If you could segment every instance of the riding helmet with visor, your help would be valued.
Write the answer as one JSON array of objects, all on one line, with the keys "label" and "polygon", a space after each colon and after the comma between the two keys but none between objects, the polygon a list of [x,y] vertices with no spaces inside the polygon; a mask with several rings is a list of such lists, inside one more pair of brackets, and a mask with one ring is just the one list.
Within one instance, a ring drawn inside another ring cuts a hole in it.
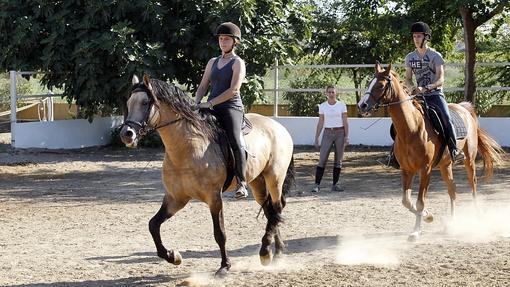
[{"label": "riding helmet with visor", "polygon": [[431,35],[431,30],[428,24],[425,23],[420,21],[421,22],[416,22],[412,24],[411,31],[411,33],[422,33],[429,37],[430,39]]},{"label": "riding helmet with visor", "polygon": [[226,36],[230,36],[236,39],[237,43],[241,41],[241,32],[239,27],[233,23],[231,22],[226,22],[221,24],[217,27],[215,32],[215,36],[226,35]]}]

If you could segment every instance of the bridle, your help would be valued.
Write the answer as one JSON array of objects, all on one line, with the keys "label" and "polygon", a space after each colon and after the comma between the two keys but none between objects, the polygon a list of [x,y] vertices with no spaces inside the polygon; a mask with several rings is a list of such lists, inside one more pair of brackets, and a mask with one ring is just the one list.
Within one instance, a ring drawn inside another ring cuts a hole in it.
[{"label": "bridle", "polygon": [[142,121],[140,122],[131,120],[127,120],[122,124],[135,130],[137,136],[143,136],[152,131],[157,130],[163,127],[173,124],[183,119],[178,114],[178,118],[164,123],[160,125],[152,126],[150,124],[154,117],[150,118],[151,111],[154,106],[158,107],[155,101],[155,98],[151,90],[142,82],[137,84],[133,85],[130,96],[131,95],[138,92],[142,92],[146,93],[149,99],[149,102]]},{"label": "bridle", "polygon": [[[392,84],[392,80],[391,73],[390,75],[384,76],[384,81],[385,79],[388,83],[385,87],[381,95],[377,100],[372,109],[377,110],[382,107],[388,107],[394,105],[400,104],[404,102],[409,101],[416,97],[417,95],[408,96],[406,99],[396,101],[392,102],[381,103],[382,99],[386,97],[389,89],[391,93],[395,94],[395,90],[393,88]],[[370,97],[374,97],[372,91],[368,91],[364,93]],[[374,78],[378,78],[377,76]]]}]

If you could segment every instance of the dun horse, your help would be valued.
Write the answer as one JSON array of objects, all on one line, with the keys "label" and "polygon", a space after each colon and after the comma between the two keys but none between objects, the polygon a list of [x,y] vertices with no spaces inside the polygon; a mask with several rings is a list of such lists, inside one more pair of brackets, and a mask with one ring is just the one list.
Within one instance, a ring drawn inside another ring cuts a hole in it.
[{"label": "dun horse", "polygon": [[[216,276],[225,276],[231,265],[225,246],[226,238],[224,225],[222,192],[234,190],[235,184],[224,152],[226,137],[212,116],[207,112],[193,110],[192,101],[184,92],[173,85],[145,76],[142,82],[134,75],[132,82],[133,86],[128,103],[128,114],[124,125],[120,133],[122,141],[128,146],[133,147],[142,135],[149,129],[157,129],[165,147],[162,178],[166,190],[161,207],[149,223],[149,228],[157,249],[158,256],[175,265],[181,264],[182,257],[177,250],[168,250],[163,246],[160,234],[160,227],[163,222],[171,217],[186,205],[191,198],[205,202],[209,207],[213,222],[215,240],[219,246],[222,260]],[[246,178],[255,199],[261,206],[268,221],[259,254],[262,265],[268,265],[273,259],[271,244],[275,242],[275,256],[281,256],[284,246],[278,227],[282,219],[281,214],[286,202],[286,195],[294,179],[293,166],[293,142],[287,130],[273,119],[254,114],[245,115],[253,125],[251,132],[245,136],[248,153]]]},{"label": "dun horse", "polygon": [[[368,115],[373,110],[383,106],[387,107],[396,131],[394,150],[395,155],[401,167],[401,180],[403,191],[402,204],[417,216],[413,232],[409,236],[410,241],[417,240],[420,234],[422,217],[426,222],[431,222],[433,218],[432,214],[425,208],[425,202],[431,176],[431,172],[442,149],[441,148],[441,140],[434,130],[429,120],[425,119],[424,111],[419,103],[411,97],[401,84],[397,73],[391,70],[391,64],[385,71],[376,63],[375,70],[375,75],[363,97],[358,104],[358,109],[362,115]],[[470,103],[464,102],[460,104],[449,104],[449,108],[457,112],[460,116],[467,130],[467,134],[465,138],[457,142],[458,147],[464,151],[465,155],[464,163],[473,197],[476,201],[477,183],[475,161],[476,156],[479,151],[484,161],[484,169],[486,180],[492,176],[494,165],[500,163],[502,150],[498,143],[480,128],[474,109]],[[455,215],[456,186],[453,178],[451,157],[449,153],[445,151],[437,164],[443,179],[447,183],[451,206],[451,214],[453,219]],[[420,176],[420,180],[418,197],[415,205],[411,203],[411,187],[413,178],[417,172]]]}]

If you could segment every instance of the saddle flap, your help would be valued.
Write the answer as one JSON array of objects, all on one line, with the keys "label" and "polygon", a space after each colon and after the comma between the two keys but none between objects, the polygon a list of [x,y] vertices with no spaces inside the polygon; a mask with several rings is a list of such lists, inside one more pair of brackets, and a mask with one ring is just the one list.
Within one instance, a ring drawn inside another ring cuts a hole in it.
[{"label": "saddle flap", "polygon": [[242,127],[241,127],[243,135],[246,135],[250,133],[252,129],[252,124],[247,118],[243,116],[243,120]]}]

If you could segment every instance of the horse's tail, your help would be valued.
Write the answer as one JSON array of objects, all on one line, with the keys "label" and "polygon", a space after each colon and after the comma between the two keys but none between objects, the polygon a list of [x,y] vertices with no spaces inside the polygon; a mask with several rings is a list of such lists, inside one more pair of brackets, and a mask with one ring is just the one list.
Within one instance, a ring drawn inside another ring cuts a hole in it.
[{"label": "horse's tail", "polygon": [[283,185],[281,199],[283,207],[285,207],[286,203],[286,197],[289,193],[291,188],[294,186],[295,182],[294,160],[293,156],[292,155],[286,174]]},{"label": "horse's tail", "polygon": [[477,126],[478,147],[477,147],[483,159],[484,165],[484,174],[483,176],[484,180],[488,180],[492,177],[493,173],[494,166],[502,163],[503,159],[502,155],[505,153],[501,146],[483,129],[479,126],[478,119],[472,104],[468,102],[463,102],[459,104],[468,110],[472,116]]}]

